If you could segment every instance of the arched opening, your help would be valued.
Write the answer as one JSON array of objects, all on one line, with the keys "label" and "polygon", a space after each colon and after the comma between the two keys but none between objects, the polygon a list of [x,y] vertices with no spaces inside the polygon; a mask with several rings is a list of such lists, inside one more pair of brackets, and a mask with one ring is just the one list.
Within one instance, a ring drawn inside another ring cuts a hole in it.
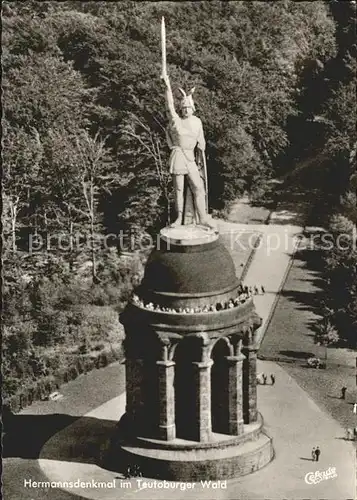
[{"label": "arched opening", "polygon": [[197,399],[197,392],[195,374],[195,368],[192,362],[201,361],[201,342],[198,338],[183,338],[176,347],[174,356],[175,366],[174,389],[175,387],[175,413],[176,437],[189,440],[196,440],[197,436],[197,424],[198,419],[196,399]]},{"label": "arched opening", "polygon": [[225,358],[230,355],[229,347],[224,339],[219,339],[212,350],[211,356],[213,363],[211,370],[211,405],[212,431],[218,433],[229,434],[229,369],[228,364]]}]

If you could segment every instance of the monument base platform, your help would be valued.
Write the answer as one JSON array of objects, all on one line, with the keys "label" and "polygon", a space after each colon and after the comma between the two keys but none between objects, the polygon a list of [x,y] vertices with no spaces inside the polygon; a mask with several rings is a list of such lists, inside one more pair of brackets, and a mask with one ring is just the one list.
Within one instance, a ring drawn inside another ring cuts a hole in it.
[{"label": "monument base platform", "polygon": [[104,467],[120,472],[125,471],[128,465],[139,467],[143,477],[179,481],[222,480],[236,478],[257,471],[267,465],[274,457],[272,441],[262,430],[262,419],[259,417],[259,421],[253,424],[245,425],[244,433],[239,436],[230,436],[216,433],[212,435],[212,441],[204,443],[176,439],[171,441],[164,441],[142,438],[136,438],[129,443],[124,442],[117,436],[112,439],[108,448],[108,452],[104,458]]},{"label": "monument base platform", "polygon": [[218,239],[218,230],[204,226],[193,224],[184,225],[173,227],[169,226],[160,230],[160,238],[164,241],[169,244],[186,246],[199,245],[209,243]]}]

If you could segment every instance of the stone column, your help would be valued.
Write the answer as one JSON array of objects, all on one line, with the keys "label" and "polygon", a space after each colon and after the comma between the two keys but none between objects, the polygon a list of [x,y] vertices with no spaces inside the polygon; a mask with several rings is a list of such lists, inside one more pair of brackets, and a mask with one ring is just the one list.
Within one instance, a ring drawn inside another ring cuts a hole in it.
[{"label": "stone column", "polygon": [[241,435],[244,431],[243,408],[243,389],[242,376],[243,378],[242,369],[243,361],[245,358],[244,354],[239,353],[235,356],[227,356],[226,359],[228,363],[228,392],[229,434],[234,435]]},{"label": "stone column", "polygon": [[244,423],[248,424],[257,421],[257,370],[256,366],[257,362],[257,347],[254,343],[243,348],[242,351],[245,356],[243,363],[243,411]]},{"label": "stone column", "polygon": [[142,391],[143,381],[143,359],[138,359],[127,357],[125,362],[126,366],[126,412],[129,418],[134,422],[140,414],[142,408],[144,403]]},{"label": "stone column", "polygon": [[158,430],[159,438],[168,441],[173,439],[176,437],[175,416],[175,405],[174,382],[174,370],[175,362],[167,360],[156,361],[159,390],[159,421]]},{"label": "stone column", "polygon": [[196,422],[194,423],[196,426],[196,437],[199,442],[206,442],[210,441],[212,433],[211,412],[211,367],[214,362],[210,359],[200,362],[193,362],[195,370],[196,408]]}]

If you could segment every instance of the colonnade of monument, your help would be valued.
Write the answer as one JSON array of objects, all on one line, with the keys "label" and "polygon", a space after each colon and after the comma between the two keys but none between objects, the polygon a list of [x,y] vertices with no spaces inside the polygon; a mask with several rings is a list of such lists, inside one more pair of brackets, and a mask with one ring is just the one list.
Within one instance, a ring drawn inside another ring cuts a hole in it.
[{"label": "colonnade of monument", "polygon": [[150,341],[143,343],[127,337],[125,346],[126,352],[127,407],[126,411],[135,431],[136,435],[168,441],[178,438],[201,442],[211,442],[215,433],[238,436],[244,433],[244,425],[257,421],[256,367],[257,347],[254,342],[254,330],[250,327],[239,333],[212,338],[205,333],[199,332],[178,339],[176,334],[172,336],[146,332]]}]

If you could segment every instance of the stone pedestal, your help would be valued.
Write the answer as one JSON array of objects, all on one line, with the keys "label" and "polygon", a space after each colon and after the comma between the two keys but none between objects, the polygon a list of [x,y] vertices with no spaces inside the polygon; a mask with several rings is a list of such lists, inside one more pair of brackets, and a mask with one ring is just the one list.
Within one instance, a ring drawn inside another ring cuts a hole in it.
[{"label": "stone pedestal", "polygon": [[266,465],[273,457],[272,441],[262,432],[262,421],[257,412],[256,371],[256,347],[251,340],[262,321],[256,314],[252,297],[243,301],[235,301],[239,294],[240,285],[231,256],[214,230],[194,226],[190,227],[167,228],[161,232],[159,244],[152,252],[148,259],[143,280],[120,318],[125,328],[127,410],[125,422],[133,423],[133,429],[124,436],[117,436],[110,452],[120,463],[137,463],[145,475],[179,480],[222,479],[240,476],[254,471]]}]

